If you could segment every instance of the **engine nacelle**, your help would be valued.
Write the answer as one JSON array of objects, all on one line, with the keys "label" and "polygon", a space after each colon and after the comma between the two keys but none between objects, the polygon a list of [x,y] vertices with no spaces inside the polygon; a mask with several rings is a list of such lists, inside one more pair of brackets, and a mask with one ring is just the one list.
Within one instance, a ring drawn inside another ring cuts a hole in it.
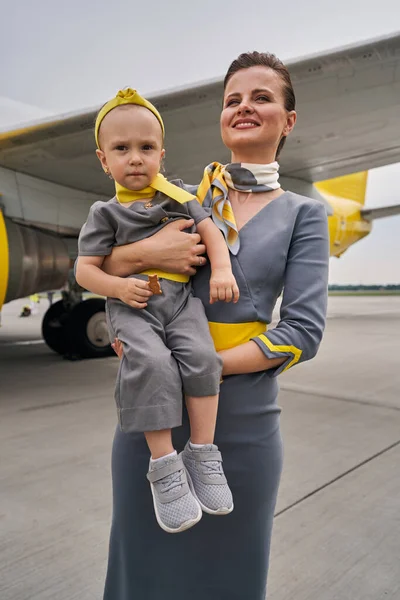
[{"label": "engine nacelle", "polygon": [[14,222],[4,217],[0,210],[0,309],[3,303],[39,292],[61,288],[66,282],[70,265],[70,260],[66,244],[58,237]]}]

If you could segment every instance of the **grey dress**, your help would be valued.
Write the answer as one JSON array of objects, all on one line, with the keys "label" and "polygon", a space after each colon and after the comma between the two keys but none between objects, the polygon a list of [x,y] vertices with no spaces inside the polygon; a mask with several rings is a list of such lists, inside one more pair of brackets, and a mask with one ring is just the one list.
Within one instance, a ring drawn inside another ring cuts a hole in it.
[{"label": "grey dress", "polygon": [[[231,256],[233,271],[240,289],[240,299],[237,305],[222,303],[208,305],[209,267],[201,268],[193,280],[195,294],[203,301],[209,321],[223,323],[270,322],[275,303],[284,287],[280,322],[276,328],[253,338],[267,357],[288,357],[281,367],[267,371],[226,377],[221,386],[216,441],[223,455],[224,467],[234,497],[235,509],[229,516],[217,517],[205,514],[199,524],[185,532],[173,535],[166,533],[156,524],[149,485],[145,477],[150,457],[143,434],[124,434],[117,428],[114,441],[112,460],[113,488],[113,515],[108,568],[104,600],[265,600],[272,524],[282,465],[282,444],[280,430],[280,410],[277,404],[278,385],[276,376],[285,369],[313,357],[318,349],[325,323],[329,250],[326,212],[323,204],[287,191],[259,212],[240,229],[240,249],[237,256]],[[175,447],[181,451],[189,436],[187,414],[182,427],[174,430]]]}]

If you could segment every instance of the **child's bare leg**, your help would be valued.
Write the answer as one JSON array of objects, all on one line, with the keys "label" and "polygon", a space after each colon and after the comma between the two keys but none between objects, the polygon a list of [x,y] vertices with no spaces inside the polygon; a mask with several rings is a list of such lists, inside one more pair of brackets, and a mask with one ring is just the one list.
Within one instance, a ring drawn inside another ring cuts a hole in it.
[{"label": "child's bare leg", "polygon": [[186,400],[190,423],[191,436],[182,453],[182,459],[188,473],[189,483],[196,498],[205,512],[217,515],[224,515],[230,513],[233,509],[233,499],[222,466],[222,458],[217,446],[213,443],[214,438],[219,396],[208,396],[206,397],[187,397]]},{"label": "child's bare leg", "polygon": [[213,396],[200,397],[186,396],[186,403],[189,417],[191,433],[190,441],[194,444],[212,444],[214,440],[216,422],[218,406],[218,395]]},{"label": "child's bare leg", "polygon": [[160,430],[148,432],[145,432],[145,438],[151,453],[151,458],[154,460],[172,453],[174,450],[172,443],[171,429],[167,429],[163,430]]}]

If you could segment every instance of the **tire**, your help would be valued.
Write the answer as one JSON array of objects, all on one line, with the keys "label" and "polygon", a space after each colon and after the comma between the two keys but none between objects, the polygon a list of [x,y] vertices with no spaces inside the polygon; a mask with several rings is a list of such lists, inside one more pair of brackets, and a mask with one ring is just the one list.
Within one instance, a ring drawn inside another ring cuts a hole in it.
[{"label": "tire", "polygon": [[43,318],[42,325],[42,336],[47,345],[56,353],[63,355],[67,352],[68,347],[67,330],[66,325],[68,321],[69,315],[65,308],[62,300],[60,300],[50,306]]},{"label": "tire", "polygon": [[68,321],[69,339],[69,352],[76,356],[83,358],[99,358],[111,356],[115,353],[111,348],[106,321],[105,310],[105,300],[98,298],[93,298],[81,302],[74,307],[69,315]]}]

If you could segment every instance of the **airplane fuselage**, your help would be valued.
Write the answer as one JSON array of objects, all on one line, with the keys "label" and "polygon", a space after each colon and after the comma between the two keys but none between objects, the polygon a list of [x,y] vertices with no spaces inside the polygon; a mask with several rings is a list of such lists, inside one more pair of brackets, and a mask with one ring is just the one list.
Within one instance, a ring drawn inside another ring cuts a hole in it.
[{"label": "airplane fuselage", "polygon": [[[3,213],[0,244],[8,253],[8,270],[3,266],[0,273],[0,307],[5,302],[37,292],[60,288],[65,283],[71,263],[75,259],[77,250],[76,240],[80,229],[86,218],[91,204],[98,200],[107,198],[43,180],[11,170],[0,168],[0,207]],[[369,233],[371,229],[371,223],[363,219],[360,213],[361,205],[353,200],[320,193],[313,184],[302,180],[282,177],[281,182],[283,188],[317,199],[325,204],[328,215],[331,256],[340,256],[350,246]]]}]

